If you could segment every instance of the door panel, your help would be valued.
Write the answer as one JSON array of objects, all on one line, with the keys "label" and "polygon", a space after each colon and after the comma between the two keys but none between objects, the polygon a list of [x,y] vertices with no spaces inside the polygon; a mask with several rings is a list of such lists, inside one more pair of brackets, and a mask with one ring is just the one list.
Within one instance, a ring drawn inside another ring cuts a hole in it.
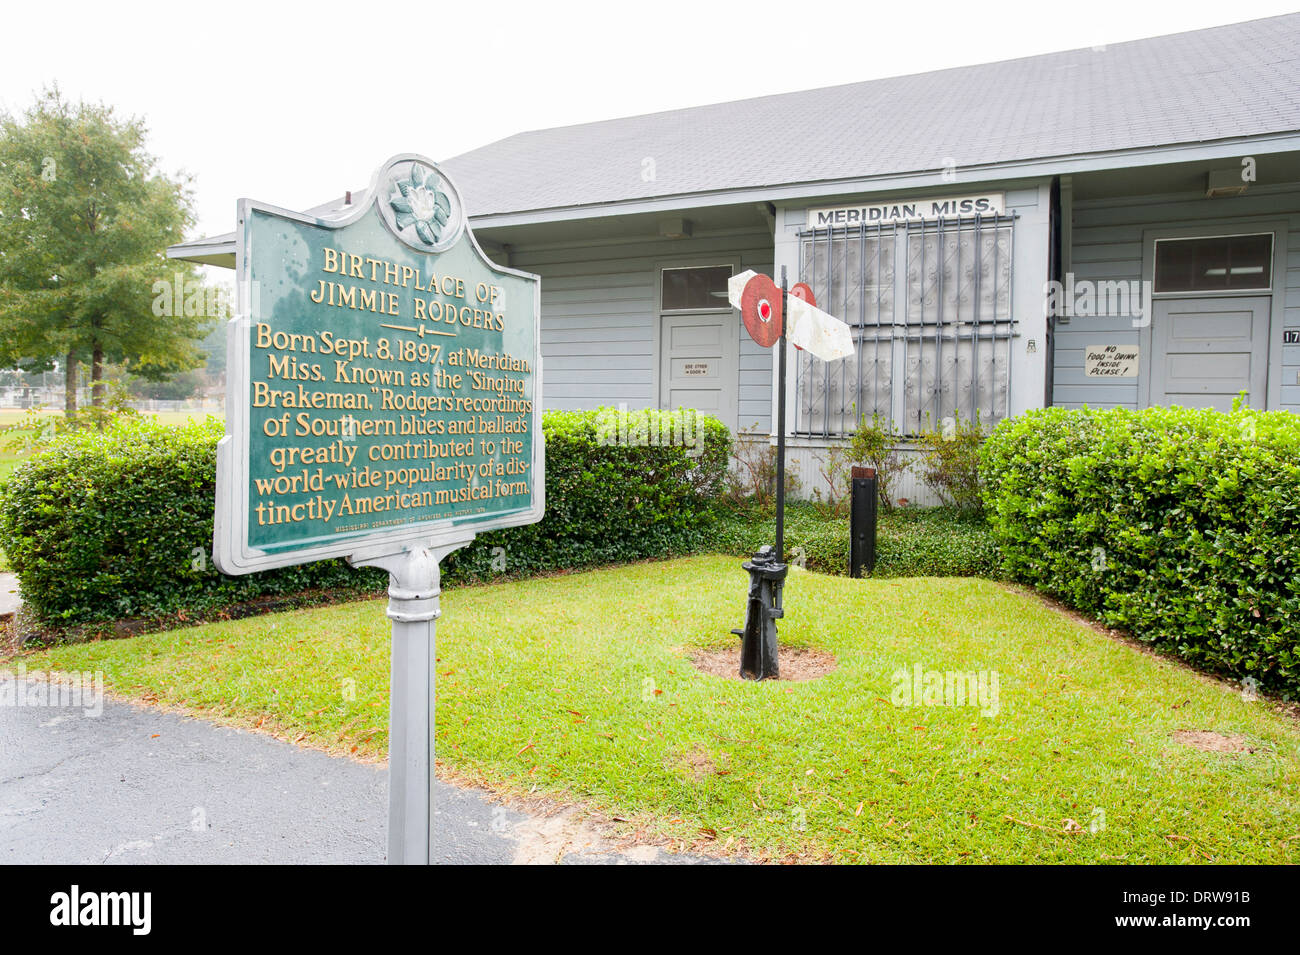
[{"label": "door panel", "polygon": [[1150,402],[1154,405],[1177,405],[1228,411],[1239,392],[1245,391],[1252,406],[1263,407],[1266,402],[1268,333],[1271,298],[1267,296],[1237,298],[1156,300],[1153,312]]},{"label": "door panel", "polygon": [[733,313],[713,315],[689,315],[663,316],[662,321],[661,378],[661,406],[666,409],[691,408],[716,416],[734,432],[737,422],[739,331]]}]

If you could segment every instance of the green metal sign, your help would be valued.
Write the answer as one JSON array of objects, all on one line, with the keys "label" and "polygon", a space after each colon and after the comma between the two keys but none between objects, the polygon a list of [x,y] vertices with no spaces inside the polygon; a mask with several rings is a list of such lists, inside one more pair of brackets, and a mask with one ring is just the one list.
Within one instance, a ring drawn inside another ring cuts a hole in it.
[{"label": "green metal sign", "polygon": [[538,521],[544,508],[544,450],[541,432],[540,278],[493,264],[473,239],[457,189],[430,159],[403,154],[383,165],[363,200],[326,219],[305,216],[246,200],[240,202],[237,266],[240,308],[228,331],[227,435],[219,447],[214,555],[220,570],[233,575],[327,558],[439,545],[487,530]]}]

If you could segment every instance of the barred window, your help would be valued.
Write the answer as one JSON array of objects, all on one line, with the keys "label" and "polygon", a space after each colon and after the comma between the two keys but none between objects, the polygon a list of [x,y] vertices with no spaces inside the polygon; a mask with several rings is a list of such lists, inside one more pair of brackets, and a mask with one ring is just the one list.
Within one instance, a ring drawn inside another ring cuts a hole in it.
[{"label": "barred window", "polygon": [[1011,304],[1012,216],[801,232],[800,278],[812,287],[819,306],[851,325],[856,354],[831,364],[797,352],[795,432],[811,436],[840,437],[852,434],[860,417],[878,417],[902,433],[915,434],[938,427],[955,415],[989,426],[1006,416],[1009,391],[1010,344],[1014,331]]}]

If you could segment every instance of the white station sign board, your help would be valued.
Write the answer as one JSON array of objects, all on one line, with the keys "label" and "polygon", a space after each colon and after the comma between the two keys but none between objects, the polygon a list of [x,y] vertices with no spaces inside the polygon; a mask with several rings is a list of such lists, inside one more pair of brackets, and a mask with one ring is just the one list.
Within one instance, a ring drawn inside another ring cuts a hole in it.
[{"label": "white station sign board", "polygon": [[880,202],[808,209],[806,223],[808,229],[845,228],[858,228],[862,226],[890,225],[908,222],[999,215],[1005,214],[1005,194],[999,192],[962,196],[946,196],[916,199],[889,200]]}]

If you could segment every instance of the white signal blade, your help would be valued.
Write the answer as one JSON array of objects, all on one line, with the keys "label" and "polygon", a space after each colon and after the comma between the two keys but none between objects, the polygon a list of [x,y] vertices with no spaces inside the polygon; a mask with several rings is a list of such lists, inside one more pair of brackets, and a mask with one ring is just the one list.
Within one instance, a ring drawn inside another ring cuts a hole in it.
[{"label": "white signal blade", "polygon": [[745,286],[757,273],[752,270],[747,270],[731,277],[728,282],[728,300],[732,307],[738,309],[742,308],[741,301]]},{"label": "white signal blade", "polygon": [[787,332],[789,341],[825,361],[839,360],[853,354],[854,350],[850,328],[846,323],[794,296],[789,296],[787,308]]}]

